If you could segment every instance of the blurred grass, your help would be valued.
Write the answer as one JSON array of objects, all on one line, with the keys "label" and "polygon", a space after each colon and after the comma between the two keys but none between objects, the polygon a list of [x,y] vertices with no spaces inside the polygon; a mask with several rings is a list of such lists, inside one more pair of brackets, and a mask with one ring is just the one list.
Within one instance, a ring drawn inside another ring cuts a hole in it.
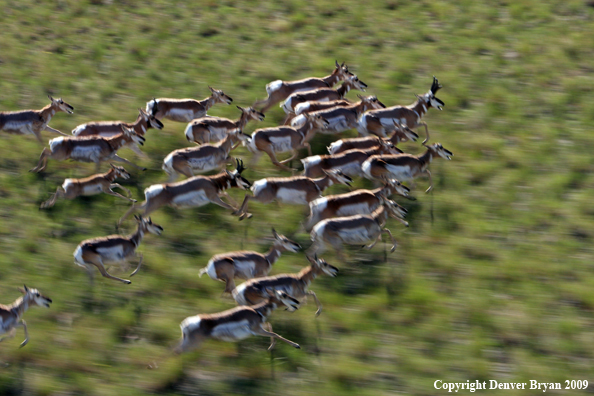
[{"label": "blurred grass", "polygon": [[[223,285],[196,275],[213,254],[236,249],[266,250],[271,226],[308,248],[308,236],[298,230],[306,209],[287,205],[249,205],[255,218],[242,222],[215,206],[186,210],[163,209],[153,214],[153,220],[165,228],[162,236],[147,235],[141,247],[146,262],[129,287],[98,277],[91,290],[86,272],[72,263],[71,252],[82,239],[115,233],[115,223],[128,205],[105,195],[59,202],[49,211],[36,209],[66,177],[83,177],[93,173],[93,165],[50,161],[44,175],[29,174],[42,148],[32,137],[0,135],[0,266],[0,293],[3,304],[15,300],[21,283],[36,287],[55,300],[50,310],[32,309],[26,315],[31,341],[24,350],[17,347],[24,334],[0,344],[0,394],[277,394],[434,394],[433,381],[499,380],[560,382],[591,377],[594,298],[592,176],[593,115],[592,10],[582,1],[550,2],[423,1],[317,2],[174,2],[84,1],[32,2],[1,1],[0,108],[5,111],[46,106],[48,93],[62,98],[76,108],[74,115],[56,114],[50,125],[65,132],[88,120],[135,120],[138,108],[154,97],[207,97],[209,85],[225,91],[242,107],[264,97],[266,82],[328,75],[335,60],[344,61],[386,105],[413,103],[414,94],[427,91],[433,74],[445,86],[438,96],[447,104],[443,112],[430,111],[426,118],[432,138],[456,154],[452,162],[435,161],[431,166],[435,186],[433,197],[422,194],[428,183],[423,178],[412,183],[417,201],[398,200],[410,210],[410,229],[390,221],[400,247],[385,261],[382,243],[370,252],[349,249],[349,263],[340,262],[330,251],[324,258],[341,269],[337,279],[319,278],[312,286],[325,308],[317,320],[313,300],[293,314],[278,311],[271,319],[275,331],[303,345],[300,351],[278,343],[274,355],[275,380],[271,380],[267,339],[254,337],[236,344],[208,341],[200,350],[180,357],[168,357],[168,348],[178,342],[180,321],[187,316],[231,308],[232,300],[220,297]],[[182,125],[166,121],[164,130],[147,132],[148,172],[136,173],[125,183],[139,200],[146,186],[166,180],[160,168],[162,158],[173,149],[186,146]],[[284,254],[272,272],[297,272],[306,262],[301,254]],[[250,180],[282,174],[264,158],[244,175]],[[261,124],[249,124],[247,132],[281,123],[284,114],[275,107]],[[210,114],[237,118],[236,107],[216,105]],[[318,136],[312,144],[315,153],[324,153],[328,138]],[[421,146],[405,143],[403,150],[419,154]],[[245,148],[238,148],[236,156],[250,158]],[[333,186],[327,193],[345,192],[344,186]],[[244,194],[233,190],[230,194],[239,202]],[[155,360],[159,370],[145,370]],[[127,149],[123,156],[140,161]]]}]

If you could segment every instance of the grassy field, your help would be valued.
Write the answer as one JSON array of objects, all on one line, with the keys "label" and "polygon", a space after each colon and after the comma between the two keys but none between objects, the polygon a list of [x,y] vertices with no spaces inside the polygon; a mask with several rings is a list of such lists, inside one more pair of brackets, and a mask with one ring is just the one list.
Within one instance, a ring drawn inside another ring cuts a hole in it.
[{"label": "grassy field", "polygon": [[[91,120],[132,120],[152,97],[207,98],[209,84],[234,98],[234,106],[216,105],[209,114],[237,118],[236,104],[245,107],[266,96],[264,84],[276,79],[289,80],[330,74],[335,60],[346,63],[385,105],[409,104],[429,89],[434,74],[444,86],[437,96],[445,102],[443,113],[432,109],[426,117],[432,136],[455,154],[453,161],[433,161],[434,192],[426,196],[427,179],[409,183],[418,201],[397,200],[409,210],[409,229],[394,221],[387,222],[400,246],[386,258],[386,246],[380,243],[370,252],[350,248],[348,262],[340,262],[332,251],[323,257],[341,270],[337,278],[319,277],[312,286],[325,308],[317,320],[312,299],[295,313],[279,311],[270,318],[275,331],[303,346],[299,351],[279,342],[272,356],[267,351],[268,339],[256,336],[236,344],[211,341],[193,353],[171,358],[168,351],[180,338],[179,323],[187,316],[232,308],[233,300],[220,296],[224,285],[197,274],[213,254],[240,249],[266,251],[271,227],[309,248],[309,236],[298,228],[307,211],[299,206],[250,204],[254,219],[241,222],[221,208],[211,205],[189,210],[161,209],[151,217],[165,229],[162,236],[147,235],[141,247],[146,263],[129,286],[97,276],[92,288],[85,271],[73,264],[72,251],[81,240],[115,233],[115,222],[129,208],[127,202],[104,195],[59,202],[50,211],[37,208],[66,177],[84,177],[94,173],[94,165],[50,160],[44,174],[29,174],[43,147],[32,137],[0,135],[0,302],[13,302],[23,282],[55,300],[50,310],[30,309],[26,314],[31,343],[19,350],[23,332],[0,344],[0,394],[7,395],[217,395],[232,394],[433,395],[447,392],[433,388],[434,381],[562,382],[566,380],[594,380],[594,257],[593,160],[594,86],[594,10],[582,1],[367,1],[269,1],[139,2],[111,0],[0,1],[4,16],[0,24],[0,110],[42,108],[49,93],[75,106],[74,115],[57,114],[49,125],[65,132]],[[120,154],[149,168],[124,183],[140,201],[146,186],[166,180],[161,161],[171,150],[187,146],[183,124],[166,121],[163,131],[149,130],[144,150],[151,160],[142,160],[126,149]],[[308,263],[302,253],[284,253],[272,273],[296,272]],[[244,174],[249,181],[283,174],[264,157]],[[284,113],[275,106],[261,124],[250,123],[244,132],[281,123]],[[331,138],[318,135],[311,146],[321,155]],[[405,143],[400,148],[410,153],[422,153],[420,143]],[[250,154],[241,147],[234,154],[249,161]],[[347,192],[345,186],[332,186],[327,193]],[[238,201],[244,194],[236,189],[230,193]],[[505,391],[505,395],[527,394],[531,391]],[[372,186],[360,179],[357,187]],[[554,394],[577,394],[565,389]],[[146,369],[156,361],[158,370]]]}]

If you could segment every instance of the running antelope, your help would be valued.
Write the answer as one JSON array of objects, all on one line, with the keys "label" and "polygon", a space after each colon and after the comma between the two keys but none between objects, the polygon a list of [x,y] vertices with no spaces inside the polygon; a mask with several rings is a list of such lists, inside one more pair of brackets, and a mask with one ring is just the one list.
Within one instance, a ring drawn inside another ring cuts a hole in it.
[{"label": "running antelope", "polygon": [[383,138],[376,136],[371,136],[343,139],[334,142],[329,146],[327,147],[329,154],[338,154],[348,150],[356,149],[361,150],[366,150],[380,145],[382,141],[385,142],[390,142],[393,146],[397,146],[400,142],[411,141],[415,141],[418,139],[418,135],[407,126],[398,124],[392,136],[388,138]]},{"label": "running antelope", "polygon": [[229,154],[239,141],[246,141],[250,136],[243,134],[241,130],[236,129],[230,132],[223,140],[213,144],[206,144],[199,146],[180,149],[175,150],[165,157],[162,168],[169,176],[169,182],[174,181],[179,173],[189,177],[195,176],[194,173],[205,173],[215,169],[219,170],[232,161]]},{"label": "running antelope", "polygon": [[428,92],[422,96],[417,95],[417,101],[409,106],[394,106],[378,110],[373,110],[363,114],[359,120],[357,129],[360,134],[366,136],[372,134],[382,137],[386,137],[388,133],[394,130],[395,126],[395,122],[405,125],[411,128],[415,128],[424,125],[426,132],[426,138],[423,143],[426,143],[429,139],[429,134],[427,124],[421,120],[430,107],[432,107],[442,111],[443,101],[435,97],[435,94],[442,86],[434,76],[432,87]]},{"label": "running antelope", "polygon": [[153,185],[144,190],[145,200],[142,204],[138,205],[134,204],[124,215],[118,222],[119,226],[131,213],[138,210],[143,210],[143,217],[165,205],[181,208],[197,207],[212,203],[216,204],[230,210],[237,211],[237,209],[221,200],[221,195],[228,196],[225,190],[229,188],[236,187],[245,190],[252,185],[240,175],[245,169],[242,161],[237,159],[237,167],[233,172],[225,171],[215,175],[209,176],[195,176],[180,182],[159,184]]},{"label": "running antelope", "polygon": [[[72,135],[81,137],[86,136],[91,136],[112,137],[121,133],[123,127],[134,130],[135,133],[140,136],[144,136],[148,129],[152,128],[160,130],[163,129],[163,123],[152,115],[139,108],[139,115],[134,123],[128,123],[121,121],[108,121],[92,122],[80,125],[72,130]],[[145,158],[147,157],[138,147],[136,144],[131,143],[126,145],[138,155]]]},{"label": "running antelope", "polygon": [[325,172],[333,169],[342,171],[346,175],[353,177],[364,176],[361,166],[363,162],[373,155],[382,154],[391,154],[402,153],[402,151],[394,146],[389,142],[381,141],[380,145],[366,150],[359,150],[355,149],[347,151],[334,155],[318,155],[305,158],[301,160],[304,166],[304,176],[311,177],[321,177]]},{"label": "running antelope", "polygon": [[348,67],[343,62],[341,66],[335,60],[335,70],[328,76],[321,78],[309,78],[293,81],[288,81],[276,80],[266,85],[266,90],[268,95],[267,99],[255,102],[254,106],[258,106],[263,105],[262,112],[266,112],[272,106],[288,98],[292,93],[306,91],[318,88],[331,88],[340,81],[346,80],[350,76],[354,75],[348,71]]},{"label": "running antelope", "polygon": [[[232,342],[241,340],[253,335],[258,335],[272,338],[272,342],[268,349],[270,350],[274,347],[276,338],[296,348],[300,348],[299,344],[292,342],[273,332],[270,323],[266,321],[270,314],[279,307],[285,307],[288,311],[293,312],[299,308],[298,300],[281,291],[270,290],[266,301],[252,307],[242,306],[214,314],[202,314],[185,318],[180,325],[182,333],[182,340],[174,351],[178,354],[189,351],[198,347],[205,341],[210,338],[222,341]],[[263,328],[266,324],[267,329]]]},{"label": "running antelope", "polygon": [[[300,127],[282,126],[259,129],[253,133],[247,147],[254,155],[251,163],[256,164],[263,151],[269,156],[273,164],[285,170],[291,171],[294,170],[284,165],[296,157],[298,149],[306,147],[311,157],[311,147],[308,142],[318,130],[325,128],[330,124],[321,116],[314,116],[306,115],[306,122]],[[276,157],[276,153],[291,152],[291,157],[279,162]]]},{"label": "running antelope", "polygon": [[59,160],[71,159],[83,162],[95,162],[97,172],[101,162],[113,160],[131,165],[139,169],[147,170],[117,155],[117,150],[129,143],[144,145],[145,138],[137,134],[131,129],[122,126],[122,132],[118,135],[108,138],[98,136],[80,137],[60,137],[49,140],[50,149],[44,148],[40,156],[38,164],[35,168],[31,169],[32,172],[42,172],[46,167],[48,158]]},{"label": "running antelope", "polygon": [[446,149],[439,143],[435,143],[429,146],[423,145],[428,149],[425,153],[417,156],[409,154],[383,155],[375,155],[370,157],[363,163],[362,168],[365,175],[368,179],[374,179],[385,180],[395,178],[402,181],[411,180],[423,174],[428,175],[430,185],[426,192],[432,191],[432,183],[431,174],[428,167],[435,155],[451,161],[452,152]]},{"label": "running antelope", "polygon": [[120,281],[129,285],[131,281],[113,276],[106,271],[105,264],[118,263],[123,266],[131,257],[140,259],[137,266],[130,276],[135,275],[140,269],[143,259],[143,254],[135,252],[142,240],[144,235],[147,231],[156,235],[161,235],[163,228],[152,222],[150,218],[143,218],[135,216],[138,223],[136,231],[128,236],[114,235],[90,239],[81,242],[74,252],[75,264],[79,265],[87,270],[92,281],[93,277],[93,266],[97,267],[102,276],[111,279]]},{"label": "running antelope", "polygon": [[[367,111],[371,109],[380,109],[385,108],[385,105],[378,100],[376,96],[365,96],[357,95],[360,99],[360,101],[344,107],[338,107],[317,111],[309,114],[310,116],[319,115],[328,120],[329,126],[320,133],[331,134],[336,134],[356,127],[360,116]],[[291,126],[298,127],[305,121],[305,114],[298,115],[291,122]]]},{"label": "running antelope", "polygon": [[223,140],[226,136],[234,130],[243,130],[249,120],[261,121],[265,118],[264,114],[251,107],[245,108],[238,106],[236,107],[242,111],[240,118],[236,121],[232,121],[226,118],[215,117],[211,116],[203,117],[193,120],[188,124],[185,130],[185,135],[188,141],[201,144]]},{"label": "running antelope", "polygon": [[236,287],[232,292],[233,297],[239,305],[255,305],[264,301],[268,298],[267,290],[271,289],[285,292],[296,299],[301,300],[310,294],[313,297],[317,306],[316,317],[322,312],[322,306],[316,295],[313,291],[308,290],[309,285],[318,275],[325,274],[332,277],[336,276],[338,272],[337,268],[329,264],[323,259],[318,259],[317,256],[313,259],[308,256],[306,256],[311,264],[303,269],[297,274],[285,274],[249,280]]},{"label": "running antelope", "polygon": [[[117,166],[110,164],[111,168],[107,173],[98,174],[82,179],[65,179],[64,183],[59,187],[49,200],[42,203],[40,207],[42,209],[48,208],[53,206],[58,198],[73,199],[79,196],[85,196],[98,194],[102,192],[111,195],[125,199],[134,203],[136,200],[130,198],[131,192],[119,184],[114,182],[115,178],[129,179],[130,175],[123,167]],[[115,187],[125,190],[128,195],[128,198],[112,190]]]},{"label": "running antelope", "polygon": [[51,103],[39,110],[27,110],[4,112],[0,112],[0,129],[8,133],[26,135],[32,134],[36,136],[37,140],[42,143],[41,132],[45,130],[67,136],[67,134],[53,128],[48,125],[55,113],[61,111],[69,114],[73,114],[73,107],[60,98],[55,99],[48,95]]},{"label": "running antelope", "polygon": [[200,101],[192,99],[184,99],[156,98],[146,103],[146,111],[158,119],[163,118],[179,122],[189,122],[194,119],[204,117],[209,109],[216,103],[231,104],[233,99],[227,95],[221,90],[214,89],[209,86],[211,92],[211,96],[205,99]]},{"label": "running antelope", "polygon": [[364,248],[371,249],[381,238],[381,233],[387,233],[390,237],[393,245],[390,252],[394,251],[397,244],[390,231],[385,226],[388,216],[398,218],[401,214],[398,209],[398,205],[392,201],[382,198],[382,205],[371,214],[363,215],[359,214],[357,215],[327,219],[321,221],[314,226],[310,234],[313,243],[307,254],[319,254],[325,250],[325,244],[328,243],[336,250],[339,256],[343,259],[342,248],[343,244],[358,245],[373,242]]},{"label": "running antelope", "polygon": [[368,86],[355,75],[347,77],[340,87],[336,89],[329,87],[314,89],[307,91],[299,92],[291,94],[284,102],[281,106],[287,115],[288,114],[295,113],[296,106],[297,106],[303,103],[313,101],[324,102],[336,100],[342,100],[350,90],[359,90],[364,92]]},{"label": "running antelope", "polygon": [[[396,193],[405,197],[409,196],[410,189],[399,182],[398,180],[393,179],[387,181],[384,186],[372,190],[362,189],[347,193],[338,195],[331,195],[315,199],[309,203],[310,209],[310,213],[304,225],[306,231],[310,231],[315,225],[321,221],[329,218],[350,216],[359,214],[364,215],[370,214],[377,210],[382,203],[382,198],[387,198]],[[408,210],[396,204],[398,218],[395,218],[408,227],[408,223],[404,219]]]},{"label": "running antelope", "polygon": [[295,107],[295,116],[305,113],[309,113],[315,111],[328,109],[336,107],[343,107],[348,106],[354,103],[346,99],[341,100],[323,101],[313,101],[305,102],[300,104]]},{"label": "running antelope", "polygon": [[12,304],[8,305],[0,304],[0,334],[4,334],[8,333],[8,335],[0,338],[0,342],[15,336],[17,327],[24,327],[25,339],[20,345],[21,348],[25,346],[29,340],[28,329],[25,321],[21,318],[27,309],[31,306],[37,306],[49,308],[52,301],[51,299],[45,296],[41,295],[37,289],[29,289],[25,284],[23,288],[18,289],[25,295],[16,299]]},{"label": "running antelope", "polygon": [[213,256],[209,261],[206,267],[200,270],[199,276],[207,273],[211,279],[226,282],[224,293],[231,293],[235,286],[234,279],[237,278],[245,280],[267,276],[275,263],[284,251],[289,251],[295,253],[302,248],[299,244],[287,238],[283,235],[280,235],[272,228],[274,243],[267,253],[263,254],[252,251],[239,251],[220,254]]},{"label": "running antelope", "polygon": [[344,184],[350,186],[352,179],[341,172],[336,170],[324,171],[325,177],[314,179],[304,176],[296,176],[280,178],[272,177],[259,180],[255,182],[252,187],[253,196],[246,194],[245,198],[240,208],[234,214],[239,215],[241,220],[252,216],[247,210],[249,200],[255,200],[264,204],[269,203],[276,199],[281,202],[306,205],[313,200],[321,196],[324,190],[335,183],[340,184]]}]

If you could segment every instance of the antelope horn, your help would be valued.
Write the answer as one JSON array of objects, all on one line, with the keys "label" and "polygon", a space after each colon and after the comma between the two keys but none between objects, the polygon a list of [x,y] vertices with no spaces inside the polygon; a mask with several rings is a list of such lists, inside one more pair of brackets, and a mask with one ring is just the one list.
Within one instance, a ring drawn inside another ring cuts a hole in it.
[{"label": "antelope horn", "polygon": [[442,85],[440,84],[435,76],[433,76],[433,82],[431,88],[431,92],[434,94],[440,89],[442,88]]}]

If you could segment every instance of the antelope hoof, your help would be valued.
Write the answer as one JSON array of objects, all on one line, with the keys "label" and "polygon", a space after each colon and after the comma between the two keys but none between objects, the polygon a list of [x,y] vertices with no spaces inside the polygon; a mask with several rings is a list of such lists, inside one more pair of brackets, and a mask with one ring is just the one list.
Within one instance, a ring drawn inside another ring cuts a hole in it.
[{"label": "antelope hoof", "polygon": [[129,280],[125,280],[124,283],[127,284],[131,284],[131,281]]},{"label": "antelope hoof", "polygon": [[145,167],[141,169],[143,170],[141,171],[145,171],[148,169]]},{"label": "antelope hoof", "polygon": [[294,347],[297,349],[301,349],[300,345],[298,344]]},{"label": "antelope hoof", "polygon": [[20,344],[19,348],[21,348],[25,346],[26,344],[27,346],[28,340],[29,339],[25,340]]},{"label": "antelope hoof", "polygon": [[137,203],[138,201],[134,199],[131,199],[132,204],[133,203]]},{"label": "antelope hoof", "polygon": [[321,308],[317,310],[315,314],[315,317],[317,317],[321,314],[322,308]]},{"label": "antelope hoof", "polygon": [[398,245],[393,245],[390,251],[390,253],[393,253],[395,250],[397,246]]},{"label": "antelope hoof", "polygon": [[426,193],[430,193],[428,192],[432,191],[432,186],[431,186],[424,192]]}]

